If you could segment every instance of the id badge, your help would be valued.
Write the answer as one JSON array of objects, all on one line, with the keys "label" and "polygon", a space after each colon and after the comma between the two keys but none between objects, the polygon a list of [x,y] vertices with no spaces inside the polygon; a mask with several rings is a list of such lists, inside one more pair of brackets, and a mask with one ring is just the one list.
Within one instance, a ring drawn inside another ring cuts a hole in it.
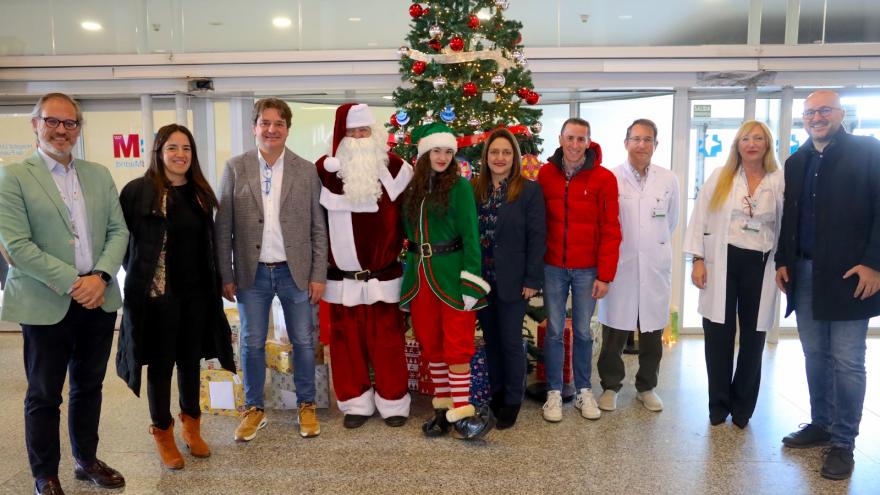
[{"label": "id badge", "polygon": [[761,226],[761,222],[757,220],[747,220],[743,228],[744,231],[756,233],[760,232]]},{"label": "id badge", "polygon": [[666,217],[667,212],[664,208],[658,207],[656,207],[652,209],[652,217],[655,218],[659,218]]}]

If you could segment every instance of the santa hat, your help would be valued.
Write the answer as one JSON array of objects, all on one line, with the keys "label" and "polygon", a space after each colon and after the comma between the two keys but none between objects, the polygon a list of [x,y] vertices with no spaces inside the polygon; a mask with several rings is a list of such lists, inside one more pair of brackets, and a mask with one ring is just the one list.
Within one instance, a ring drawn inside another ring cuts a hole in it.
[{"label": "santa hat", "polygon": [[367,104],[350,103],[346,103],[337,108],[334,125],[332,151],[331,156],[335,156],[338,146],[345,136],[347,128],[353,128],[370,126],[374,124],[375,120]]},{"label": "santa hat", "polygon": [[443,148],[452,149],[453,153],[458,150],[456,138],[452,129],[443,123],[435,122],[418,127],[411,132],[411,142],[417,143],[418,155],[419,157],[434,148]]}]

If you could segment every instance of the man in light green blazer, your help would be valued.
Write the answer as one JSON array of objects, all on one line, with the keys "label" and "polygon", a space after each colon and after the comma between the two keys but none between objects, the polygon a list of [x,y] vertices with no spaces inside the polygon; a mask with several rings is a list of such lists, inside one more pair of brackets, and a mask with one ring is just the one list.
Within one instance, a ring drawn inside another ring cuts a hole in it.
[{"label": "man in light green blazer", "polygon": [[122,262],[127,247],[128,233],[113,180],[105,166],[73,158],[71,152],[81,132],[82,114],[78,104],[66,94],[54,93],[42,97],[33,110],[32,125],[38,141],[37,153],[22,162],[0,168],[0,243],[9,256],[10,266],[0,319],[21,323],[24,340],[24,359],[28,388],[25,399],[25,432],[28,455],[37,494],[63,494],[57,476],[60,456],[59,423],[62,389],[69,369],[70,376],[68,416],[75,476],[106,488],[123,487],[125,478],[96,457],[103,380],[111,347],[117,309],[121,306],[120,290],[114,276]]}]

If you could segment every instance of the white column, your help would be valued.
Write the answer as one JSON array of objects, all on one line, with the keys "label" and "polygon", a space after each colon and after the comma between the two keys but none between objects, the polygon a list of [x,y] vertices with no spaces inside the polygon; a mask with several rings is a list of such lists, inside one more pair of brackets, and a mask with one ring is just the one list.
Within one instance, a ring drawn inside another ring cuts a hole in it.
[{"label": "white column", "polygon": [[[680,213],[678,225],[672,239],[672,253],[682,253],[684,234],[688,220],[687,215],[687,199],[689,192],[688,182],[689,156],[689,142],[691,122],[690,102],[687,88],[675,88],[673,103],[672,154],[671,169],[679,179],[680,191],[679,209]],[[679,255],[678,259],[673,258],[672,271],[673,282],[671,304],[678,308],[680,326],[683,321],[683,299],[685,279],[687,274],[684,257]]]},{"label": "white column", "polygon": [[757,87],[751,87],[747,89],[744,98],[744,121],[755,120],[756,113],[757,91]]},{"label": "white column", "polygon": [[146,167],[149,167],[152,156],[152,152],[154,144],[154,132],[153,105],[152,96],[149,94],[144,94],[140,96],[141,112],[141,126],[144,143],[144,152],[143,157]]},{"label": "white column", "polygon": [[231,139],[230,148],[232,156],[235,156],[256,148],[253,133],[252,115],[254,102],[254,97],[241,96],[232,98],[230,102],[230,124],[231,128],[230,139]]},{"label": "white column", "polygon": [[183,126],[188,126],[188,117],[187,113],[188,109],[188,95],[179,92],[175,94],[176,123]]},{"label": "white column", "polygon": [[778,156],[780,164],[784,164],[785,160],[790,156],[791,136],[793,125],[793,86],[785,86],[782,90],[780,109],[778,137],[779,141],[779,147]]},{"label": "white column", "polygon": [[785,25],[785,34],[784,43],[787,45],[798,45],[800,12],[800,0],[787,0],[787,5]]},{"label": "white column", "polygon": [[216,156],[216,142],[214,120],[214,111],[213,100],[206,98],[193,98],[192,104],[193,110],[193,125],[192,131],[194,135],[201,170],[206,179],[216,192],[219,188],[219,183],[217,175]]},{"label": "white column", "polygon": [[761,28],[763,4],[763,0],[750,0],[750,5],[748,17],[748,24],[747,45],[760,45],[761,41]]}]

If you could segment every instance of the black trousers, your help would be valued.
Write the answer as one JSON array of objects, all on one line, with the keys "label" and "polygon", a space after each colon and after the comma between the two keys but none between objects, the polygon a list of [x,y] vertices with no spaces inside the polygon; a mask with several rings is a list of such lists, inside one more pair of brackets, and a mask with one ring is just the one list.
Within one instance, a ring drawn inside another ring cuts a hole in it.
[{"label": "black trousers", "polygon": [[208,298],[196,295],[172,296],[168,294],[164,297],[147,300],[145,338],[149,364],[147,368],[147,391],[149,407],[152,424],[161,429],[166,429],[173,423],[170,409],[172,376],[175,364],[177,368],[178,399],[180,410],[193,418],[200,417],[199,397],[201,342],[205,334],[204,315],[208,314],[206,308],[210,307]]},{"label": "black trousers", "polygon": [[[625,367],[622,354],[629,338],[634,332],[627,330],[622,330],[603,325],[603,337],[602,346],[597,363],[598,372],[603,390],[612,390],[618,393],[622,386],[622,382],[625,377]],[[642,392],[654,389],[658,385],[659,367],[663,351],[662,338],[663,330],[638,333],[638,351],[639,367],[636,377],[635,387],[638,392]]]},{"label": "black trousers", "polygon": [[24,403],[26,444],[32,473],[35,478],[57,476],[60,457],[60,408],[65,379],[69,371],[68,425],[73,457],[83,463],[95,461],[99,438],[98,431],[102,399],[102,388],[112,343],[116,314],[97,309],[88,310],[72,300],[64,319],[53,325],[22,325],[24,364],[28,386]]},{"label": "black trousers", "polygon": [[[730,414],[735,418],[748,419],[752,417],[758,397],[761,374],[762,356],[766,334],[756,330],[759,306],[767,254],[758,251],[742,249],[729,244],[728,250],[726,285],[725,324],[718,324],[704,318],[705,354],[708,378],[709,411],[712,418],[723,418]],[[734,373],[734,355],[737,326],[737,315],[739,319],[739,349]]]},{"label": "black trousers", "polygon": [[521,404],[524,394],[527,364],[522,334],[522,328],[527,304],[525,300],[510,302],[499,301],[492,291],[488,297],[489,306],[478,311],[478,319],[483,330],[483,335],[485,339],[491,391],[493,397],[502,397],[505,405],[517,406]]}]

